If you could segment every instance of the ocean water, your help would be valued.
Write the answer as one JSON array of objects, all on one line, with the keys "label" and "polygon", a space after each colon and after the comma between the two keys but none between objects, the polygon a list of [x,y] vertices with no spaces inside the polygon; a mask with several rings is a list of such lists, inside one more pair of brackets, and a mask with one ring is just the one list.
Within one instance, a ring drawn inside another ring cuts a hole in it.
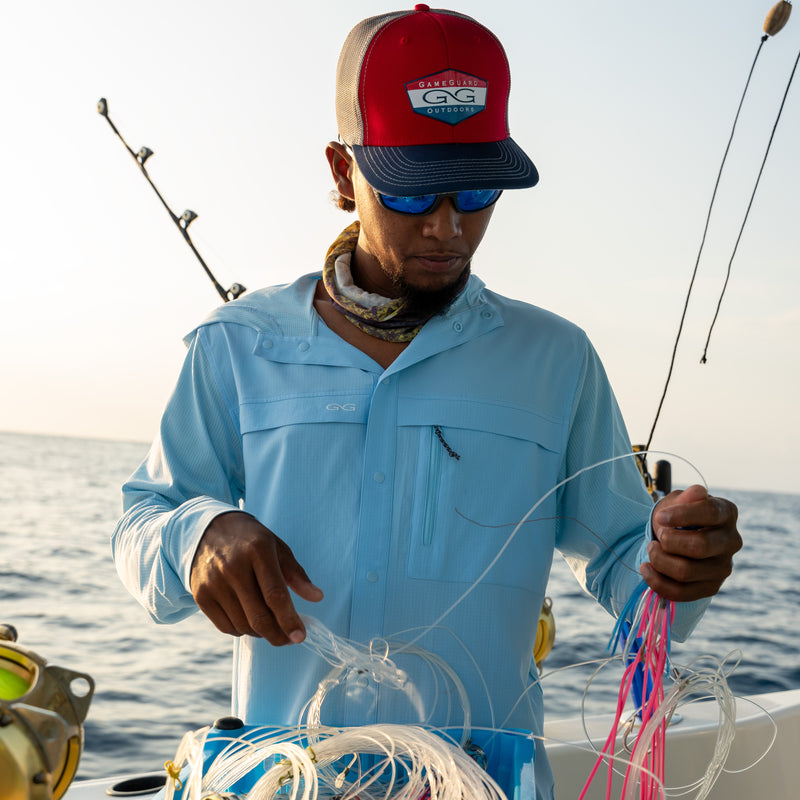
[{"label": "ocean water", "polygon": [[[109,538],[120,510],[119,487],[146,453],[147,444],[0,433],[0,622],[12,623],[19,631],[19,642],[54,664],[92,675],[97,686],[85,727],[85,745],[77,777],[88,778],[159,769],[174,754],[183,732],[201,727],[229,712],[231,641],[198,614],[172,627],[155,625],[121,585],[111,560]],[[711,489],[738,502],[745,547],[737,558],[735,571],[688,643],[673,647],[673,660],[682,664],[704,654],[741,659],[728,681],[739,695],[800,687],[800,647],[797,618],[800,601],[796,552],[800,549],[800,495]],[[549,588],[557,624],[556,644],[545,666],[546,713],[551,717],[577,716],[593,667],[558,669],[603,656],[614,621],[581,590],[560,558],[556,558]],[[588,713],[610,713],[618,691],[620,672],[609,666],[593,680],[584,700]]]}]

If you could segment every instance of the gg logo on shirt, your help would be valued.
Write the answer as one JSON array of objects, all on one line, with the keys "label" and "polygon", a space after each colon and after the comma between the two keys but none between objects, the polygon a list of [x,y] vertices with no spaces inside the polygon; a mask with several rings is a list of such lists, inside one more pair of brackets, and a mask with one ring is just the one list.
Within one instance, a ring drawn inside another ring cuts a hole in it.
[{"label": "gg logo on shirt", "polygon": [[356,411],[356,406],[352,403],[338,404],[340,403],[329,403],[325,408],[330,411],[339,411],[352,412]]}]

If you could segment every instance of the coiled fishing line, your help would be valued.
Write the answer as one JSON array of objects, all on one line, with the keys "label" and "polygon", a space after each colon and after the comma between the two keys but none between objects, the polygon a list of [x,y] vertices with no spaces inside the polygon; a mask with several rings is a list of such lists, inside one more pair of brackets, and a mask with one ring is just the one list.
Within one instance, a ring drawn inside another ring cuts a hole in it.
[{"label": "coiled fishing line", "polygon": [[[736,699],[728,686],[727,677],[738,665],[741,655],[730,663],[737,651],[732,651],[721,661],[710,655],[701,656],[682,666],[672,665],[670,670],[674,683],[651,717],[649,728],[641,733],[645,741],[652,737],[654,730],[664,723],[668,724],[678,709],[696,702],[714,700],[719,708],[718,729],[713,753],[705,773],[695,781],[677,786],[668,786],[643,763],[646,750],[640,749],[636,755],[627,748],[627,739],[637,723],[637,708],[622,726],[623,732],[622,746],[615,752],[602,752],[594,745],[587,727],[585,702],[595,677],[612,662],[626,663],[634,637],[628,636],[622,653],[602,659],[594,659],[554,669],[538,677],[538,681],[544,681],[552,675],[579,667],[598,665],[587,682],[581,697],[580,715],[587,745],[563,741],[551,736],[535,737],[545,743],[559,743],[592,754],[622,778],[628,773],[650,781],[650,797],[680,797],[693,793],[696,800],[707,796],[721,772],[737,774],[753,767],[763,759],[772,747],[777,737],[777,725],[768,712],[764,712],[772,725],[772,734],[763,751],[752,763],[740,769],[730,770],[725,767],[735,735]],[[632,629],[636,629],[641,622],[643,607],[640,602],[634,611]],[[629,780],[624,799],[635,797],[637,783]],[[536,684],[531,684],[523,693],[509,714],[513,714],[516,706]]]},{"label": "coiled fishing line", "polygon": [[[624,775],[623,799],[683,796],[695,791],[695,800],[707,797],[724,766],[735,736],[736,700],[728,685],[727,676],[738,665],[740,657],[725,671],[726,664],[733,653],[729,653],[721,662],[711,656],[702,656],[679,668],[673,665],[670,670],[675,681],[667,693],[661,692],[657,678],[666,671],[667,657],[656,663],[651,660],[645,673],[645,681],[651,678],[652,686],[644,700],[647,707],[643,722]],[[694,782],[674,787],[665,786],[663,781],[667,726],[677,709],[690,703],[710,699],[715,700],[719,709],[717,736],[712,756],[703,776]],[[651,592],[652,598],[643,593],[638,604],[631,631],[641,630],[651,624],[646,615],[658,598]],[[586,785],[587,790],[601,761],[606,760],[612,755],[609,750],[616,742],[623,701],[623,685],[620,695],[620,704],[606,744]],[[626,674],[631,673],[635,663],[630,660],[634,637],[632,633],[628,638],[620,658],[629,665]],[[623,737],[623,747],[627,747],[627,738],[636,720],[635,712],[625,725],[626,731]],[[611,771],[623,775],[610,759],[606,794],[610,799]],[[642,644],[642,649],[658,649],[651,639]],[[775,741],[773,736],[765,751],[754,763],[758,763]],[[669,644],[668,631],[660,630],[665,644]],[[583,699],[594,677],[604,665],[600,666],[587,684]],[[710,667],[697,666],[704,661],[712,662]],[[652,782],[653,772],[658,776],[658,782]],[[584,730],[590,743],[584,717]]]},{"label": "coiled fishing line", "polygon": [[[404,671],[399,669],[388,657],[390,648],[389,643],[382,639],[374,639],[366,646],[341,637],[334,634],[318,620],[307,615],[300,615],[306,627],[306,638],[302,644],[309,648],[333,666],[368,672],[376,683],[381,683],[401,690],[406,684],[408,677]],[[376,648],[382,644],[383,654],[376,654]]]},{"label": "coiled fishing line", "polygon": [[[183,790],[183,797],[198,798],[201,790],[203,745],[210,727],[207,726],[198,730],[185,733],[180,742],[173,760],[165,763],[165,768],[169,777],[165,785],[165,800],[172,800],[176,790]],[[186,769],[181,769],[185,763]],[[183,778],[187,778],[185,784]]]},{"label": "coiled fishing line", "polygon": [[[398,642],[395,646],[399,653],[399,648],[403,646],[403,652],[413,653],[417,652],[417,646],[411,647],[404,644],[400,638],[414,633],[418,630],[422,630],[424,634],[437,630],[449,635],[458,645],[471,663],[483,689],[489,712],[490,728],[495,728],[496,723],[494,707],[488,685],[481,669],[475,657],[460,637],[452,629],[445,626],[434,628],[427,626],[419,626],[397,632]],[[445,660],[428,650],[418,648],[420,652],[434,656],[436,663],[446,674],[456,688],[461,699],[465,730],[468,726],[468,715],[470,715],[470,703],[462,682],[455,671]],[[432,669],[434,664],[429,663]]]},{"label": "coiled fishing line", "polygon": [[[202,742],[208,729],[186,734],[174,759],[189,758],[193,772],[183,788],[182,800],[199,800],[201,793],[224,792],[259,766],[264,765],[264,773],[247,793],[249,800],[264,800],[288,793],[298,800],[316,800],[320,797],[358,797],[362,800],[420,800],[423,796],[445,800],[505,800],[505,795],[495,780],[457,744],[419,726],[381,724],[351,728],[320,728],[313,731],[315,742],[310,744],[294,730],[263,728],[263,735],[256,729],[249,741],[234,740],[216,757],[204,777],[201,770]],[[171,800],[174,790],[174,781],[164,797]],[[375,757],[364,762],[363,756]]]},{"label": "coiled fishing line", "polygon": [[[778,725],[767,710],[750,699],[734,696],[726,680],[738,665],[740,657],[730,664],[730,660],[738,651],[731,651],[721,661],[710,655],[699,656],[685,665],[678,666],[673,662],[671,672],[674,683],[658,713],[665,718],[668,725],[671,719],[681,708],[695,703],[713,700],[719,705],[718,731],[713,754],[705,773],[695,781],[682,785],[664,786],[664,797],[683,797],[696,790],[695,800],[706,797],[720,773],[739,774],[753,768],[766,757],[777,739]],[[538,680],[543,681],[553,675],[580,667],[597,665],[585,686],[581,697],[580,716],[586,741],[584,746],[545,735],[541,741],[567,745],[601,758],[611,765],[617,775],[624,778],[625,771],[631,764],[642,773],[654,777],[640,762],[633,762],[626,740],[637,723],[637,713],[635,709],[621,727],[624,731],[622,745],[614,754],[603,753],[593,743],[587,725],[585,703],[593,682],[599,673],[615,662],[624,663],[624,655],[619,654],[601,659],[594,659],[557,668],[540,676]],[[735,770],[725,767],[735,735],[736,701],[743,699],[756,706],[771,723],[772,733],[762,752],[747,766]],[[710,666],[697,666],[704,661],[710,662]],[[660,717],[653,724],[658,724]]]},{"label": "coiled fishing line", "polygon": [[296,729],[287,727],[264,727],[250,732],[246,738],[237,736],[223,737],[217,736],[214,742],[227,741],[228,743],[217,755],[208,767],[203,778],[203,788],[209,791],[226,791],[259,767],[266,758],[282,752],[289,745],[295,746],[300,736]]},{"label": "coiled fishing line", "polygon": [[[294,750],[288,751],[290,763],[282,762],[274,766],[258,781],[249,794],[250,800],[269,800],[280,789],[291,781],[294,798],[301,778],[304,785],[302,800],[315,800],[325,787],[332,794],[363,799],[390,797],[394,800],[417,800],[429,793],[430,799],[453,800],[501,800],[505,796],[495,780],[460,748],[445,741],[434,733],[416,726],[386,724],[343,729],[326,729],[330,734],[319,739],[313,748],[305,750],[302,756]],[[362,771],[350,757],[343,769],[331,771],[326,768],[354,754],[378,756],[376,763]],[[355,771],[357,775],[352,780],[349,775]]]},{"label": "coiled fishing line", "polygon": [[[334,634],[315,618],[302,615],[308,634],[305,641],[308,647],[335,667],[320,683],[317,690],[300,712],[298,726],[313,730],[321,726],[321,707],[326,695],[354,673],[371,675],[375,682],[403,692],[422,715],[421,702],[414,703],[415,686],[404,670],[399,670],[390,655],[399,651],[417,657],[430,670],[437,697],[440,684],[449,685],[454,689],[459,701],[459,710],[462,716],[462,745],[469,739],[471,728],[471,705],[463,683],[453,668],[437,654],[416,645],[410,646],[405,643],[379,639],[372,640],[368,646],[361,645]],[[445,628],[456,640],[472,659],[484,685],[490,703],[488,689],[473,656],[454,633]],[[381,652],[377,655],[375,647],[380,647]],[[430,706],[435,709],[437,701]],[[495,717],[492,709],[492,723]],[[422,725],[428,721],[423,718]]]}]

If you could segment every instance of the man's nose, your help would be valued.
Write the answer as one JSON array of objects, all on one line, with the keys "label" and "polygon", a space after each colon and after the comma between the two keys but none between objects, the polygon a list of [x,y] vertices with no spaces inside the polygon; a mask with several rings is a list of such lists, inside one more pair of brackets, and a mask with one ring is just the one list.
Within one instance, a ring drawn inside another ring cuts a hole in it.
[{"label": "man's nose", "polygon": [[461,213],[456,207],[451,197],[445,197],[439,205],[430,213],[424,216],[423,235],[431,237],[444,241],[455,238],[461,235]]}]

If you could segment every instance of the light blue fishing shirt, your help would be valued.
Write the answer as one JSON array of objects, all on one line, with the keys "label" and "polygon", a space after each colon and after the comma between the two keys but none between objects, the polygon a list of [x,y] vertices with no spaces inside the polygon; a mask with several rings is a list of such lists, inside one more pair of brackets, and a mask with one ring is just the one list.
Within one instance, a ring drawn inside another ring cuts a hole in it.
[{"label": "light blue fishing shirt", "polygon": [[[547,311],[491,293],[475,275],[445,314],[434,317],[386,370],[329,330],[312,308],[317,275],[306,275],[290,285],[254,292],[217,310],[187,338],[188,356],[148,457],[124,486],[124,514],[112,537],[116,566],[127,588],[158,622],[175,623],[198,609],[188,589],[193,555],[206,526],[220,513],[243,508],[283,539],[326,597],[318,605],[295,598],[298,611],[315,617],[335,633],[382,651],[381,639],[412,641],[480,581],[418,644],[438,654],[457,672],[469,695],[472,725],[514,727],[542,733],[542,697],[530,660],[554,550],[561,550],[583,587],[613,614],[619,613],[640,580],[636,566],[645,560],[652,504],[632,457],[589,471],[553,492],[558,483],[588,466],[631,450],[624,424],[598,356],[581,329]],[[332,667],[303,645],[275,648],[259,638],[234,639],[233,713],[252,723],[291,724]],[[437,670],[418,657],[402,653],[396,663],[408,672],[414,691],[375,686],[366,675],[354,674],[330,692],[322,707],[322,723],[350,725],[381,721],[460,725],[464,718],[458,695]],[[680,605],[675,636],[686,636],[707,604]],[[550,768],[540,752],[536,767],[538,796],[552,796]],[[543,498],[526,523],[508,540],[517,523]]]}]

